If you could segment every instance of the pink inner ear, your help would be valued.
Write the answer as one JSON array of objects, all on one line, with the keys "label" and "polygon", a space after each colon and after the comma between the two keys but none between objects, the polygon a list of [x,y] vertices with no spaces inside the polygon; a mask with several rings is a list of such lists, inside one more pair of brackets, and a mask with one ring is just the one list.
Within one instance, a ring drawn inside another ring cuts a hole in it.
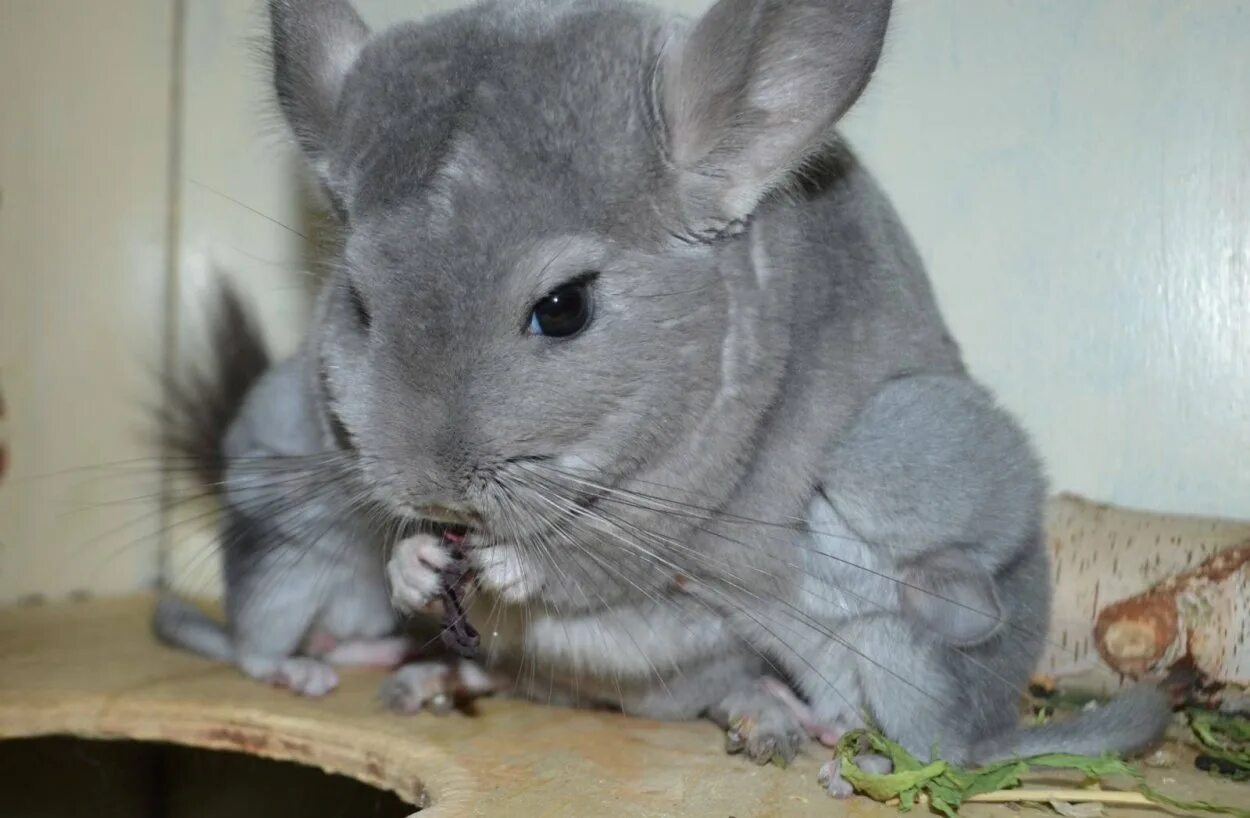
[{"label": "pink inner ear", "polygon": [[918,567],[907,570],[900,592],[900,602],[905,615],[932,632],[942,641],[959,646],[971,646],[985,641],[997,632],[1002,623],[1003,612],[997,598],[992,579],[983,572],[956,574],[938,571],[927,571]]}]

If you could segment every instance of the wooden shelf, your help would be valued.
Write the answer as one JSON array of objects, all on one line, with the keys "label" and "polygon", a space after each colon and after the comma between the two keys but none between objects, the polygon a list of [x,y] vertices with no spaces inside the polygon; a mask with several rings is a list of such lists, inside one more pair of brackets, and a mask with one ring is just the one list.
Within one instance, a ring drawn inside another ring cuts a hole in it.
[{"label": "wooden shelf", "polygon": [[[814,779],[825,753],[814,747],[786,769],[757,766],[740,757],[726,757],[721,732],[708,723],[661,724],[600,712],[576,711],[506,700],[484,700],[477,714],[399,716],[384,711],[374,697],[381,674],[364,671],[345,673],[342,686],[327,698],[309,701],[246,679],[233,669],[157,645],[148,632],[151,597],[138,596],[0,610],[0,738],[64,734],[88,738],[159,741],[204,748],[232,750],[314,766],[392,791],[415,806],[428,807],[421,816],[718,816],[896,816],[897,811],[862,799],[836,803],[821,792]],[[1183,761],[1175,769],[1151,772],[1154,781],[1181,796],[1201,793],[1217,801],[1245,797],[1246,788],[1214,782]],[[1008,808],[974,805],[968,815],[1008,815]]]},{"label": "wooden shelf", "polygon": [[600,712],[578,711],[500,699],[482,701],[477,714],[399,716],[383,710],[374,697],[381,673],[346,670],[341,687],[325,699],[309,700],[245,679],[236,670],[158,645],[147,628],[152,598],[140,596],[0,610],[0,739],[61,733],[92,738],[162,741],[204,748],[234,750],[312,765],[392,791],[417,806],[429,806],[422,816],[510,815],[627,816],[673,815],[746,816],[827,816],[836,808],[814,782],[820,759],[815,751],[784,770],[725,756],[721,731],[706,723],[661,724]]}]

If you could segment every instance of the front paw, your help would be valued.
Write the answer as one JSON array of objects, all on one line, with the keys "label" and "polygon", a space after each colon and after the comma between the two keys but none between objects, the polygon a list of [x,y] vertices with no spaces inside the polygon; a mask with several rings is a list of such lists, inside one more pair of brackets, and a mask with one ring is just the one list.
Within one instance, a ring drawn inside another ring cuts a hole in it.
[{"label": "front paw", "polygon": [[392,602],[400,611],[409,612],[429,609],[440,593],[443,585],[442,573],[452,560],[451,556],[438,538],[428,534],[418,534],[400,541],[395,545],[387,565],[387,576],[390,584]]},{"label": "front paw", "polygon": [[336,672],[330,665],[318,659],[299,656],[284,657],[250,656],[241,657],[239,664],[244,673],[253,678],[291,691],[298,694],[310,697],[324,696],[336,688],[339,680]]},{"label": "front paw", "polygon": [[538,595],[542,585],[542,578],[536,561],[523,559],[521,551],[514,545],[498,544],[477,550],[473,555],[473,561],[481,584],[495,593],[506,602],[521,603]]},{"label": "front paw", "polygon": [[438,660],[427,660],[410,663],[398,669],[386,679],[379,690],[381,701],[391,710],[402,713],[414,713],[424,710],[439,714],[447,713],[457,705],[493,693],[496,683],[480,665],[468,660],[453,662]]},{"label": "front paw", "polygon": [[[832,797],[840,799],[850,798],[855,792],[854,787],[842,776],[842,762],[840,758],[836,758],[824,764],[820,769],[818,775],[818,782]],[[854,765],[862,771],[874,775],[885,775],[893,772],[893,763],[889,758],[875,754],[861,754],[853,758]]]}]

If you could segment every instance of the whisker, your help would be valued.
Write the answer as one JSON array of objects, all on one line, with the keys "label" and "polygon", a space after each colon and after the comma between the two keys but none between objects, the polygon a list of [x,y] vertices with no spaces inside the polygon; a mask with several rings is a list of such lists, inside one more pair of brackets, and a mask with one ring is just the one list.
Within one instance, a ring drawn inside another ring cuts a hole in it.
[{"label": "whisker", "polygon": [[241,201],[194,178],[187,177],[187,181],[200,188],[232,203],[302,239],[310,245],[316,246],[311,238],[298,230],[267,214]]},{"label": "whisker", "polygon": [[[531,462],[524,466],[542,468],[606,494],[618,493],[637,499],[636,504],[621,500],[609,501],[625,506],[645,510],[668,513],[694,520],[745,525],[756,525],[864,545],[871,545],[860,539],[812,528],[800,518],[792,518],[796,523],[760,520],[647,495],[604,485],[569,474],[537,462]],[[1050,637],[1048,632],[1025,627],[992,612],[983,610],[895,575],[889,574],[800,541],[793,541],[791,545],[802,550],[828,559],[869,575],[924,594],[937,600],[995,621],[1022,635],[1040,639],[1052,647],[1060,647]],[[746,544],[706,528],[698,528],[702,532],[741,545]],[[824,580],[827,578],[808,573],[814,578]],[[807,571],[800,566],[794,566],[796,570]]]},{"label": "whisker", "polygon": [[[846,703],[849,708],[854,709],[854,707],[828,678],[815,667],[807,657],[790,647],[770,628],[758,619],[754,614],[743,607],[735,604],[724,592],[720,592],[702,582],[699,583],[705,587],[711,592],[717,594],[718,598],[727,603],[738,611],[747,618],[752,620],[761,630],[773,637],[779,644],[786,645],[816,676],[824,681],[828,687]],[[614,532],[607,532],[621,543],[658,563],[663,564],[670,568],[680,572],[685,571],[674,564],[665,560],[654,553],[642,547],[638,542],[613,533]],[[831,639],[837,641],[849,650],[856,653],[860,653],[855,648],[844,641],[838,635],[828,631],[823,631],[819,625],[808,622],[808,626]],[[735,589],[752,595],[739,585],[731,583]],[[917,692],[932,698],[934,697],[916,687]],[[612,523],[605,518],[600,517],[600,521]],[[770,620],[776,625],[783,624],[774,620]],[[579,507],[583,513],[586,511],[584,507]],[[614,529],[620,527],[619,525],[613,525]],[[798,613],[803,614],[797,609],[793,609]],[[873,661],[865,656],[866,661]],[[907,682],[900,677],[900,681]],[[887,668],[881,668],[889,672]]]},{"label": "whisker", "polygon": [[[971,654],[968,650],[952,646],[952,649],[959,653],[972,664],[1014,692],[1023,692],[1022,686],[1008,679]],[[881,612],[894,613],[894,611],[878,601],[836,583],[826,577],[821,577],[803,572],[807,575],[818,578],[830,585],[839,592],[847,595]],[[748,544],[708,528],[696,526],[698,530],[744,548],[748,548]],[[837,601],[821,595],[812,589],[800,586],[800,590],[817,600],[836,605]],[[793,568],[799,567],[774,554],[765,551],[754,551],[757,556],[763,556]],[[672,545],[679,547],[686,553],[699,559],[704,559],[703,555],[683,543],[672,541]],[[771,574],[755,566],[745,566],[771,579]],[[927,623],[919,623],[927,629],[931,629]]]}]

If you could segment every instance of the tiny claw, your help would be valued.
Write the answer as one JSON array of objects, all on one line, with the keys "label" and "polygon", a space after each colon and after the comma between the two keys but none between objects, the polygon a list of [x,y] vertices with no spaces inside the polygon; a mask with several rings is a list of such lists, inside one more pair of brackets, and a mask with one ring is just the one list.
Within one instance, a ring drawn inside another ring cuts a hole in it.
[{"label": "tiny claw", "polygon": [[830,761],[820,767],[817,778],[818,783],[822,786],[827,786],[832,779],[833,775],[838,771],[834,767],[837,761]]},{"label": "tiny claw", "polygon": [[832,797],[840,799],[850,798],[854,793],[852,786],[841,776],[841,760],[836,758],[821,766],[818,775],[818,782]]},{"label": "tiny claw", "polygon": [[745,748],[753,727],[753,720],[745,715],[731,721],[726,736],[726,751],[732,754],[740,752]]}]

